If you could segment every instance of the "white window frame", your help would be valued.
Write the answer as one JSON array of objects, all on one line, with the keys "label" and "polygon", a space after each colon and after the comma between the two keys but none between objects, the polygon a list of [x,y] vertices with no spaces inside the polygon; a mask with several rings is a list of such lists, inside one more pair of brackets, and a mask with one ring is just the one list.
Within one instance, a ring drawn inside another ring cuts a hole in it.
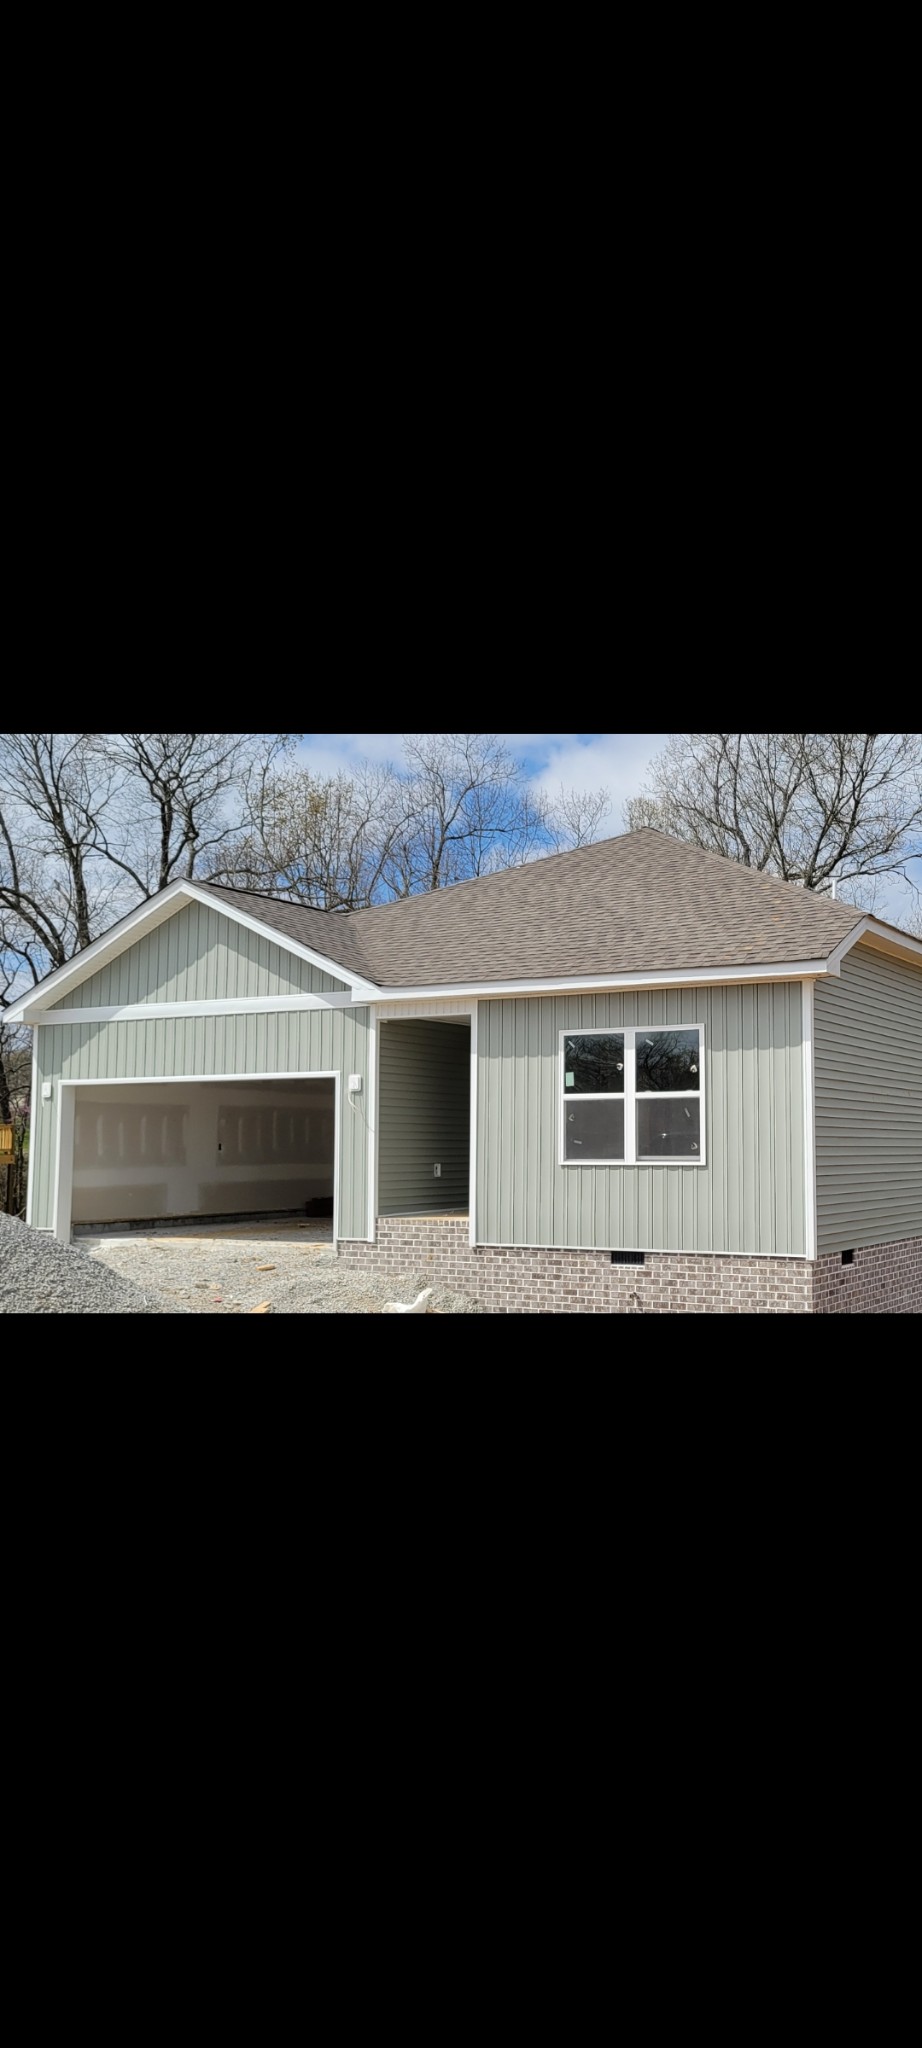
[{"label": "white window frame", "polygon": [[[705,1032],[703,1022],[683,1021],[649,1023],[632,1026],[613,1024],[603,1027],[571,1026],[559,1032],[559,1164],[567,1168],[600,1167],[615,1171],[628,1167],[699,1168],[706,1165]],[[698,1090],[636,1092],[636,1038],[669,1031],[696,1031],[699,1036],[699,1086]],[[648,1158],[637,1156],[637,1105],[639,1100],[655,1100],[661,1098],[669,1101],[694,1100],[700,1104],[700,1150],[695,1156]],[[624,1101],[625,1155],[623,1160],[599,1159],[570,1159],[566,1158],[565,1117],[567,1102]],[[568,1095],[565,1083],[565,1040],[576,1037],[610,1037],[616,1035],[624,1037],[624,1097],[612,1093]]]}]

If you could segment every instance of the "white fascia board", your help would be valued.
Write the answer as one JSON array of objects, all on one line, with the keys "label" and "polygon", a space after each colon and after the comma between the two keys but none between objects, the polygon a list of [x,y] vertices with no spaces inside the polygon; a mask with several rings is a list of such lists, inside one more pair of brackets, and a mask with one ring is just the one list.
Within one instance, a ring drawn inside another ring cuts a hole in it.
[{"label": "white fascia board", "polygon": [[866,937],[891,954],[922,964],[922,942],[898,928],[867,914],[863,916],[829,956],[827,967],[829,973],[838,976],[842,961],[857,943]]},{"label": "white fascia board", "polygon": [[864,934],[872,922],[871,918],[863,917],[838,945],[830,955],[828,962],[828,972],[835,976],[839,975],[842,960]]},{"label": "white fascia board", "polygon": [[219,902],[216,897],[186,880],[179,880],[155,897],[143,903],[77,957],[52,974],[5,1013],[9,1023],[31,1023],[35,1009],[44,1010],[156,928],[187,902],[196,902],[223,915],[348,986],[355,1001],[369,1001],[380,992],[365,979],[235,907]]},{"label": "white fascia board", "polygon": [[270,942],[344,983],[358,996],[366,1000],[372,999],[380,993],[377,987],[366,979],[328,957],[287,936],[257,917],[221,902],[213,895],[188,882],[185,887],[190,898],[213,910],[217,910],[261,938]]},{"label": "white fascia board", "polygon": [[887,951],[922,964],[922,943],[907,933],[867,914],[830,957],[830,970],[838,974],[842,958],[864,937],[874,941]]},{"label": "white fascia board", "polygon": [[374,999],[380,1002],[442,1000],[468,997],[480,999],[608,992],[647,989],[708,986],[824,977],[829,971],[829,961],[822,959],[769,964],[750,968],[740,966],[579,977],[561,977],[536,980],[379,989]]}]

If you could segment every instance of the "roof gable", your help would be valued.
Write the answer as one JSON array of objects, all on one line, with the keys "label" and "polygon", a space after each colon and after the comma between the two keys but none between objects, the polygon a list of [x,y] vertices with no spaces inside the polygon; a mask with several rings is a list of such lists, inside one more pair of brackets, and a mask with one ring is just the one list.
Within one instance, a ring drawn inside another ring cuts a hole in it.
[{"label": "roof gable", "polygon": [[[266,920],[254,914],[255,899],[247,898],[248,908],[238,900],[223,902],[223,893],[183,879],[140,906],[89,947],[43,981],[7,1013],[10,1022],[29,1021],[31,1014],[69,1007],[76,991],[82,990],[127,953],[137,950],[140,963],[142,942],[153,939],[163,925],[180,915],[187,906],[197,904],[255,935],[263,945],[273,942],[277,948],[308,966],[335,988],[347,990],[356,1001],[373,992],[363,978],[339,962],[320,954],[295,933],[267,929]],[[86,998],[75,1007],[92,1007]]]},{"label": "roof gable", "polygon": [[207,999],[237,996],[248,999],[345,993],[344,983],[279,944],[262,928],[253,931],[222,911],[221,907],[200,901],[179,901],[170,917],[135,938],[118,954],[59,997],[49,1014],[67,1010],[88,1011],[96,1007],[155,1006],[195,1003]]}]

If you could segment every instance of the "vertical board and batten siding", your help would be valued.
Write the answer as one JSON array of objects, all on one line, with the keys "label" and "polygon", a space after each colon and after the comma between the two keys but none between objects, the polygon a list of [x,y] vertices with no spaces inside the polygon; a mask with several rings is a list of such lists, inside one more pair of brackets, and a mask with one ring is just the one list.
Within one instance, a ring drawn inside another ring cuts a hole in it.
[{"label": "vertical board and batten siding", "polygon": [[53,1007],[58,1009],[99,1008],[150,1002],[179,1002],[339,992],[346,986],[321,970],[229,918],[224,912],[193,903],[177,911],[149,934],[90,977]]},{"label": "vertical board and batten siding", "polygon": [[839,978],[817,984],[815,1004],[815,1096],[817,1200],[817,1247],[819,1255],[922,1236],[922,969],[860,943],[842,961]]},{"label": "vertical board and batten siding", "polygon": [[[413,1021],[381,1023],[379,1030],[379,1184],[378,1211],[382,1216],[468,1209],[470,1189],[470,1027],[463,1024]],[[437,1161],[442,1167],[441,1179],[435,1180],[432,1168]]]},{"label": "vertical board and batten siding", "polygon": [[[36,1094],[30,1175],[31,1220],[38,1229],[52,1229],[60,1082],[198,1078],[337,1072],[344,1077],[340,1101],[340,1234],[346,1238],[366,1236],[368,1133],[364,1100],[352,1111],[345,1083],[350,1073],[367,1074],[369,1010],[364,1008],[66,1024],[47,1023],[36,1027]],[[69,994],[59,1008],[105,1008],[125,1003],[239,999],[339,991],[340,983],[221,914],[191,904]],[[52,1084],[52,1101],[40,1099],[43,1083]]]},{"label": "vertical board and batten siding", "polygon": [[[477,1241],[485,1244],[649,1251],[697,1251],[803,1256],[806,1252],[802,988],[799,982],[576,997],[481,1001],[479,1010]],[[705,1028],[706,1165],[560,1166],[560,1031],[645,1025],[675,1026],[697,1022]]]}]

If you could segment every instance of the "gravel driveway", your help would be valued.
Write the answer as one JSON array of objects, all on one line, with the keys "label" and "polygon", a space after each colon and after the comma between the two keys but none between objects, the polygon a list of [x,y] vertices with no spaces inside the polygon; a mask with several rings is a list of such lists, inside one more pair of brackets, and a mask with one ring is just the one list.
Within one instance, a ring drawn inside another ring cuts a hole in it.
[{"label": "gravel driveway", "polygon": [[[367,1275],[338,1260],[330,1244],[330,1226],[321,1222],[292,1225],[221,1226],[201,1234],[165,1229],[152,1234],[87,1238],[67,1247],[16,1220],[0,1215],[0,1314],[190,1313],[209,1314],[284,1313],[381,1313],[387,1302],[413,1303],[428,1281],[416,1271],[398,1279]],[[429,1303],[429,1313],[480,1313],[478,1306],[462,1295],[436,1288]]]},{"label": "gravel driveway", "polygon": [[[295,1313],[380,1313],[387,1302],[412,1303],[429,1281],[413,1270],[400,1279],[363,1273],[337,1258],[329,1243],[330,1225],[308,1224],[281,1226],[221,1226],[198,1235],[185,1231],[162,1230],[150,1235],[113,1238],[102,1237],[84,1241],[92,1262],[135,1284],[147,1296],[159,1299],[166,1309],[180,1309],[200,1314]],[[431,1313],[480,1313],[479,1308],[465,1296],[436,1288],[428,1307]]]}]

